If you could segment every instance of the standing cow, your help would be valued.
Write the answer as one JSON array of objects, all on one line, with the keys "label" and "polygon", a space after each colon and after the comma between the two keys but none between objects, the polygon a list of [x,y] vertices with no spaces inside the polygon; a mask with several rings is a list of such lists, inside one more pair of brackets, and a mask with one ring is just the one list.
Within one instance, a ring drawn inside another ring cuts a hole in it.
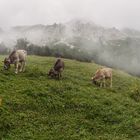
[{"label": "standing cow", "polygon": [[58,80],[61,76],[62,78],[62,73],[64,69],[64,63],[61,58],[58,58],[54,65],[54,67],[50,69],[49,74],[48,72],[48,76],[51,76],[53,78],[58,78]]},{"label": "standing cow", "polygon": [[5,58],[3,62],[4,62],[4,69],[7,70],[9,69],[11,64],[14,64],[15,66],[15,73],[17,74],[19,72],[24,72],[25,71],[25,67],[26,61],[27,51],[23,50],[14,50],[9,56],[8,58]]},{"label": "standing cow", "polygon": [[92,78],[92,80],[95,85],[99,84],[100,87],[103,87],[104,86],[105,88],[106,84],[106,80],[109,79],[110,81],[110,87],[112,87],[112,69],[110,68],[100,68],[102,69],[98,69],[95,74]]}]

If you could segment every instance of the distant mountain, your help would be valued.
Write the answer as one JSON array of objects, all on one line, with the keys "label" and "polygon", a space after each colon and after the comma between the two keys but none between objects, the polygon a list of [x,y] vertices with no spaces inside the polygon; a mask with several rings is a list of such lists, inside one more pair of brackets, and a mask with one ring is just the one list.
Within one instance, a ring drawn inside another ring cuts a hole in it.
[{"label": "distant mountain", "polygon": [[[130,36],[131,38],[133,34],[135,37],[138,33],[130,31],[123,30],[119,30],[114,27],[112,28],[106,28],[95,24],[91,21],[85,20],[87,21],[81,20],[73,20],[71,21],[66,23],[60,24],[47,25],[43,25],[39,24],[40,25],[26,26],[17,26],[13,27],[9,30],[3,32],[3,34],[0,34],[0,41],[5,42],[6,45],[11,44],[9,47],[13,46],[18,38],[25,38],[30,42],[34,44],[40,45],[42,46],[47,44],[51,42],[54,42],[64,40],[69,43],[71,43],[73,39],[78,38],[82,38],[88,40],[89,40],[95,43],[100,42],[100,40],[105,43],[109,40],[113,40],[124,39]],[[1,33],[1,28],[0,31]]]}]

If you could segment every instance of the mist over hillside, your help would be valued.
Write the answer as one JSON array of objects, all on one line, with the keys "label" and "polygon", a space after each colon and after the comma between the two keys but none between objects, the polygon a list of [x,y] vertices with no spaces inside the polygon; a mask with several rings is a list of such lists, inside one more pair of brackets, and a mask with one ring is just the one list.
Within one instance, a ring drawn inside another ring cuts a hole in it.
[{"label": "mist over hillside", "polygon": [[[0,40],[1,44],[3,44],[8,48],[13,49],[17,43],[17,40],[22,38],[26,40],[31,44],[34,44],[34,47],[38,46],[40,47],[49,46],[49,48],[60,48],[59,51],[69,49],[67,56],[71,49],[72,50],[71,55],[75,54],[74,53],[74,49],[77,49],[76,53],[86,52],[87,54],[86,58],[91,61],[94,61],[101,64],[116,68],[125,70],[133,74],[140,75],[140,64],[139,66],[140,58],[139,54],[140,50],[140,31],[135,30],[127,28],[120,30],[114,27],[110,28],[102,27],[104,26],[97,25],[91,21],[76,19],[77,20],[72,20],[66,23],[62,23],[58,24],[55,23],[51,25],[44,25],[38,24],[40,25],[26,26],[16,26],[6,30],[0,29]],[[63,55],[62,53],[59,54],[66,56],[63,51]],[[69,59],[74,57],[68,56]]]},{"label": "mist over hillside", "polygon": [[118,39],[122,39],[127,37],[127,33],[121,31],[115,28],[106,28],[95,24],[91,21],[76,19],[74,20],[69,21],[71,22],[57,24],[55,23],[51,25],[40,25],[42,24],[37,25],[23,26],[19,26],[11,27],[11,28],[4,31],[1,28],[0,31],[0,38],[2,43],[2,41],[6,44],[11,44],[9,43],[14,42],[10,45],[7,45],[7,47],[13,47],[13,45],[19,37],[20,38],[25,38],[32,43],[36,44],[37,45],[46,45],[46,44],[55,40],[61,41],[59,40],[65,40],[69,42],[72,38],[80,37],[84,38],[88,40],[92,40],[93,42],[97,42],[101,39],[106,40]]}]

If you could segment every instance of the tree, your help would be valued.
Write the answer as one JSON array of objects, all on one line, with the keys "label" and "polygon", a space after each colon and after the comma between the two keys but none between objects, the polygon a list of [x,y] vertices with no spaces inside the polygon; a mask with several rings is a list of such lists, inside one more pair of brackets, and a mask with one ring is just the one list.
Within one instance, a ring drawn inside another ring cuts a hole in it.
[{"label": "tree", "polygon": [[1,43],[0,44],[0,54],[7,54],[9,50],[8,49],[3,42]]},{"label": "tree", "polygon": [[21,38],[19,39],[18,39],[16,44],[15,47],[17,49],[22,49],[27,50],[29,42],[28,43],[27,39]]}]

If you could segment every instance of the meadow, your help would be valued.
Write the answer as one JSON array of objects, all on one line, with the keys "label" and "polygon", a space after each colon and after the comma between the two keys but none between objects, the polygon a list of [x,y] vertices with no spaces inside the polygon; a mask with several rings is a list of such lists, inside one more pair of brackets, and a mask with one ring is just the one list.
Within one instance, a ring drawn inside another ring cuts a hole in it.
[{"label": "meadow", "polygon": [[[8,71],[0,71],[0,98],[2,98],[2,104],[0,107],[0,139],[5,140],[71,140],[140,140],[140,78],[132,76],[120,70],[113,70],[113,88],[100,88],[92,84],[91,77],[100,66],[100,65],[93,63],[85,63],[74,60],[64,59],[65,65],[65,69],[61,80],[52,79],[47,76],[49,70],[55,62],[56,58],[50,57],[28,56],[26,70],[24,73],[15,74],[13,67]],[[2,69],[2,61],[5,56],[0,56],[0,69]]]}]

